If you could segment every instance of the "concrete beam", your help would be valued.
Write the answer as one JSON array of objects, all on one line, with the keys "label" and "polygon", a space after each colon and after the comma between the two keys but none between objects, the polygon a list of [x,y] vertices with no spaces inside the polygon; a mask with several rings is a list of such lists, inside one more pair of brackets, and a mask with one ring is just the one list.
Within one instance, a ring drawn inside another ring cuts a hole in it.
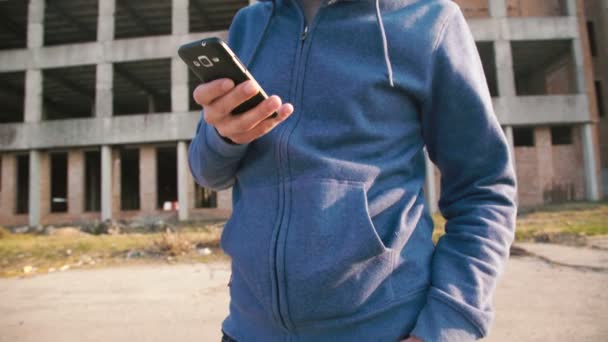
[{"label": "concrete beam", "polygon": [[565,124],[584,123],[590,121],[589,107],[587,95],[574,94],[576,95],[550,96],[531,96],[505,97],[493,98],[493,105],[497,116],[501,124],[506,125],[534,125],[557,124]]},{"label": "concrete beam", "polygon": [[573,39],[578,37],[577,17],[496,17],[494,18],[484,18],[468,19],[467,22],[476,41],[513,40],[534,40]]},{"label": "concrete beam", "polygon": [[147,114],[112,117],[100,117],[64,120],[45,121],[34,123],[17,123],[0,125],[0,151],[26,150],[40,148],[53,148],[126,144],[139,144],[185,140],[190,140],[194,135],[196,127],[200,118],[200,112],[188,112],[184,113],[177,113]]},{"label": "concrete beam", "polygon": [[[29,50],[23,49],[4,51],[0,53],[0,72],[84,65],[97,64],[105,62],[121,62],[163,58],[177,58],[177,48],[182,44],[207,37],[218,36],[225,39],[228,31],[218,31],[203,33],[183,34],[168,36],[160,36],[113,40],[100,40],[107,39],[113,35],[113,29],[107,27],[112,16],[108,15],[99,19],[105,22],[98,27],[100,41],[37,48]],[[494,18],[472,19],[468,21],[476,41],[487,41],[501,39],[516,40],[553,39],[575,39],[578,33],[576,17],[549,17],[545,18]],[[100,8],[104,5],[104,12],[111,11],[110,5],[100,4]],[[175,30],[183,31],[185,27],[176,27]]]},{"label": "concrete beam", "polygon": [[209,37],[219,37],[226,39],[228,31],[214,31],[203,33],[196,33],[173,36],[160,36],[81,43],[44,47],[30,50],[26,49],[9,50],[0,52],[0,72],[18,71],[28,69],[37,69],[63,67],[98,64],[106,62],[110,63],[165,58],[178,58],[177,51],[181,44]]},{"label": "concrete beam", "polygon": [[499,39],[501,36],[501,21],[494,18],[473,18],[471,19],[467,19],[467,23],[476,41],[491,41]]},{"label": "concrete beam", "polygon": [[514,17],[514,18],[505,19],[506,28],[502,33],[502,39],[513,40],[544,40],[567,39],[574,39],[578,37],[578,24],[577,17]]}]

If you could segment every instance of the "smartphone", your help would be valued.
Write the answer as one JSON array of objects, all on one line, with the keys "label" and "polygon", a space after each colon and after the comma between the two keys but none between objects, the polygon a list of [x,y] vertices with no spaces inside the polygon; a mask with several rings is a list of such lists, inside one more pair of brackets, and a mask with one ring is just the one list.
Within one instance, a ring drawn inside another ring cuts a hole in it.
[{"label": "smartphone", "polygon": [[[193,73],[203,82],[208,82],[222,78],[228,78],[233,80],[236,86],[237,85],[248,80],[256,81],[236,55],[222,39],[216,37],[212,37],[182,45],[177,52],[181,58],[188,66]],[[236,107],[231,114],[241,114],[255,107],[269,97],[260,86],[260,91],[254,96]],[[276,112],[270,117],[277,117]]]}]

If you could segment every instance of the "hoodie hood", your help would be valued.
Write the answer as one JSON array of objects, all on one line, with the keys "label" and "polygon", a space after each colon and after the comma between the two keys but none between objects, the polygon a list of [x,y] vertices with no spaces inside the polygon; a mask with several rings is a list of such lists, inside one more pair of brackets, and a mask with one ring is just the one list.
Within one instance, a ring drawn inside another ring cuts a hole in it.
[{"label": "hoodie hood", "polygon": [[[380,6],[380,0],[373,0],[374,2],[376,19],[379,31],[379,39],[381,44],[385,62],[388,81],[391,87],[394,87],[392,64],[390,57],[388,43]],[[262,35],[250,60],[247,65],[252,61],[257,51],[258,46],[262,43],[274,14],[275,7],[279,1],[275,0],[260,0],[260,2],[272,2],[272,11],[266,22]],[[370,0],[323,0],[321,6],[330,6],[340,2],[372,1]]]}]

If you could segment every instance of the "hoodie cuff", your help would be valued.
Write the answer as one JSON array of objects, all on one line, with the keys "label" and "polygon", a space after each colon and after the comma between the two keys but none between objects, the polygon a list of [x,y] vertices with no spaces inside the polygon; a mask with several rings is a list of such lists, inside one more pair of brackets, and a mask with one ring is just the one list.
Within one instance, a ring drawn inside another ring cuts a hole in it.
[{"label": "hoodie cuff", "polygon": [[450,305],[429,294],[426,305],[423,308],[419,316],[415,327],[410,335],[418,338],[425,342],[462,342],[473,341],[482,338],[479,329],[464,317],[462,313],[456,310]]},{"label": "hoodie cuff", "polygon": [[206,145],[212,152],[218,156],[225,158],[240,158],[245,152],[247,148],[248,144],[235,144],[230,142],[226,139],[219,135],[217,131],[214,126],[209,125],[205,125],[205,133],[204,131]]}]

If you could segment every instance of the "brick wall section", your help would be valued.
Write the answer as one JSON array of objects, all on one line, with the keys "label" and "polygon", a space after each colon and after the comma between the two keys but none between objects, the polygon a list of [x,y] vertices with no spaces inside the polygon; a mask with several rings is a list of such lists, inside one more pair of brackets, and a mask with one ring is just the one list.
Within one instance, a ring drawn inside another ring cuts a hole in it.
[{"label": "brick wall section", "polygon": [[50,157],[49,153],[45,151],[40,151],[40,179],[37,181],[40,182],[40,218],[41,222],[45,222],[50,213],[51,189],[51,176]]},{"label": "brick wall section", "polygon": [[489,0],[454,0],[454,2],[458,4],[466,18],[486,18],[490,16],[489,9]]},{"label": "brick wall section", "polygon": [[153,146],[146,145],[141,146],[140,153],[140,207],[142,212],[152,212],[156,211],[157,203],[157,194],[156,189],[157,185],[156,176],[156,148]]},{"label": "brick wall section", "polygon": [[84,212],[84,199],[85,179],[84,156],[83,150],[78,149],[68,151],[68,213],[77,217]]},{"label": "brick wall section", "polygon": [[4,153],[2,156],[2,180],[2,191],[0,194],[0,225],[11,226],[21,226],[28,225],[29,219],[27,214],[15,215],[16,208],[17,174],[17,165],[16,154],[12,153]]},{"label": "brick wall section", "polygon": [[116,216],[120,214],[121,208],[121,163],[120,152],[118,148],[113,148],[112,153],[112,209],[112,218],[118,217]]},{"label": "brick wall section", "polygon": [[517,180],[519,185],[518,190],[518,202],[520,206],[532,206],[542,204],[542,197],[540,181],[538,174],[538,155],[535,147],[516,147],[514,151],[516,162],[516,166]]},{"label": "brick wall section", "polygon": [[[8,153],[2,155],[1,163],[2,171],[2,189],[0,193],[0,224],[7,224],[7,225],[15,219],[15,202],[16,198],[15,194],[16,188],[16,154]],[[25,221],[27,223],[27,216]],[[18,216],[24,216],[23,214]]]},{"label": "brick wall section", "polygon": [[[545,193],[545,201],[552,202],[556,202],[578,200],[583,200],[585,195],[584,175],[583,164],[581,131],[580,126],[573,129],[573,145],[558,145],[552,147],[553,163],[554,176],[549,188],[543,189]],[[551,198],[546,197],[551,194]]]},{"label": "brick wall section", "polygon": [[580,127],[574,127],[573,132],[573,144],[552,146],[551,141],[550,127],[540,127],[535,130],[536,147],[516,147],[515,152],[517,176],[519,186],[518,193],[520,206],[526,207],[540,205],[546,203],[559,202],[584,199],[584,178],[581,133]]},{"label": "brick wall section", "polygon": [[548,95],[555,94],[555,95],[577,93],[576,87],[574,62],[571,53],[560,58],[550,65],[545,70],[545,88]]},{"label": "brick wall section", "polygon": [[565,0],[507,0],[507,12],[509,17],[526,17],[549,16],[563,16],[566,12],[566,7]]}]

